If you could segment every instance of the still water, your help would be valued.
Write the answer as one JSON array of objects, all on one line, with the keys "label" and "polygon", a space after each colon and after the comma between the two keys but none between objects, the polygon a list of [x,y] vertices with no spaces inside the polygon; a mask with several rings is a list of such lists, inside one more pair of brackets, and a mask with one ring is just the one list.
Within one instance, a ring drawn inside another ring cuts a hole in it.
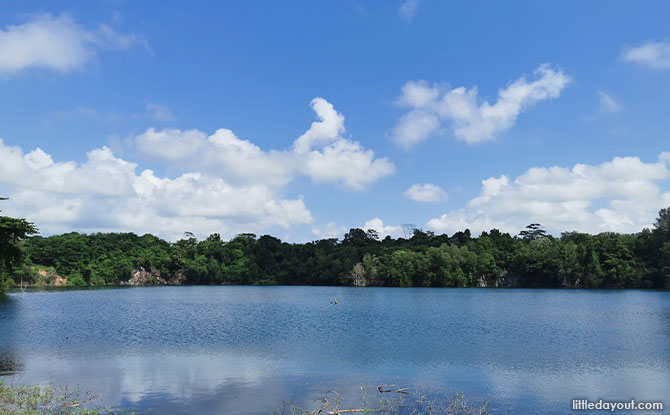
[{"label": "still water", "polygon": [[661,401],[670,406],[670,292],[658,291],[362,288],[328,287],[199,287],[156,287],[15,293],[0,297],[0,379],[9,384],[80,385],[100,394],[105,404],[149,414],[270,414],[285,401],[313,408],[320,388],[334,389],[353,398],[360,386],[382,384],[426,388],[436,393],[463,392],[471,401],[488,400],[494,414],[577,414],[570,406],[573,398]]}]

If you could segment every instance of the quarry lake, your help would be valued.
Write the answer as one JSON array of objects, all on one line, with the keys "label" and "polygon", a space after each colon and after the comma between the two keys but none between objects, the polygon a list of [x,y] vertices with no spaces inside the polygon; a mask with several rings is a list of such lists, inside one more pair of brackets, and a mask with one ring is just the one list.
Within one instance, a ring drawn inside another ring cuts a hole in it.
[{"label": "quarry lake", "polygon": [[361,386],[385,384],[425,388],[436,395],[463,392],[470,401],[488,401],[493,414],[572,414],[571,401],[576,398],[670,402],[670,292],[630,290],[443,289],[398,288],[194,286],[190,287],[153,287],[13,293],[0,298],[0,379],[7,384],[78,385],[100,394],[104,404],[148,414],[271,414],[286,400],[302,407],[317,407],[321,388],[333,389],[355,401]]}]

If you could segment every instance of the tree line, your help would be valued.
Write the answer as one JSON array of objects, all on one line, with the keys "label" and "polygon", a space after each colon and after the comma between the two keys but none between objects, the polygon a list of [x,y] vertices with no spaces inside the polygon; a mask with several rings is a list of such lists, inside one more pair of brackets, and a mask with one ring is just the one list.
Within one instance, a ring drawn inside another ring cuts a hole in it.
[{"label": "tree line", "polygon": [[[341,239],[326,239],[305,243],[287,243],[268,235],[241,234],[226,242],[216,233],[200,241],[188,232],[182,240],[171,243],[149,234],[141,236],[131,233],[70,233],[45,237],[28,235],[36,229],[23,220],[3,217],[0,222],[0,254],[4,263],[5,287],[10,270],[15,284],[19,279],[35,284],[48,277],[50,272],[67,278],[68,284],[81,286],[116,285],[127,282],[134,270],[141,268],[166,281],[181,284],[331,285],[354,285],[412,287],[491,287],[670,288],[670,208],[661,210],[654,226],[635,234],[602,233],[594,235],[576,232],[564,232],[558,237],[549,236],[538,224],[531,224],[516,237],[494,229],[474,237],[468,229],[449,235],[415,229],[405,238],[379,238],[375,230],[352,229]],[[18,225],[24,226],[7,243],[6,224]]]}]

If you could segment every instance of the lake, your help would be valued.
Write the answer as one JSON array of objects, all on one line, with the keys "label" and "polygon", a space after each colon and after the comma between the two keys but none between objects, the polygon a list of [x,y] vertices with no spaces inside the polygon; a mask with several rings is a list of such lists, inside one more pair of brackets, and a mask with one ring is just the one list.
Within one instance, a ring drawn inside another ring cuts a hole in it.
[{"label": "lake", "polygon": [[13,293],[0,298],[0,380],[10,384],[79,385],[100,394],[104,403],[149,414],[270,414],[285,401],[314,408],[322,387],[335,390],[353,400],[362,386],[382,384],[426,388],[434,394],[462,392],[472,401],[487,400],[494,414],[573,414],[570,401],[576,398],[670,402],[670,292],[629,290],[442,289],[398,288],[195,286],[191,287],[148,287]]}]

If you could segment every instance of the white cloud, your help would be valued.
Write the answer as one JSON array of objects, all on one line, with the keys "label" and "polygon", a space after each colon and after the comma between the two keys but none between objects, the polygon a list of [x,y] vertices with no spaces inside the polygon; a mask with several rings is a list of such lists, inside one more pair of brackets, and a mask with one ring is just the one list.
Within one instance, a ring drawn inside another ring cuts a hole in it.
[{"label": "white cloud", "polygon": [[310,128],[294,142],[294,148],[295,152],[301,154],[306,152],[316,145],[328,143],[338,138],[344,131],[344,117],[335,110],[332,104],[322,98],[316,97],[311,102],[311,106],[320,120],[313,122]]},{"label": "white cloud", "polygon": [[633,62],[645,65],[658,70],[670,69],[670,42],[655,42],[651,41],[637,47],[627,47],[622,54],[622,59],[627,62]]},{"label": "white cloud", "polygon": [[206,144],[207,135],[199,130],[188,130],[184,131],[177,129],[165,129],[157,132],[153,127],[136,137],[136,144],[139,151],[143,153],[162,160],[173,161],[187,159],[199,154],[202,146]]},{"label": "white cloud", "polygon": [[404,0],[402,4],[399,6],[398,11],[401,18],[407,22],[412,22],[417,12],[419,4],[420,4],[421,0]]},{"label": "white cloud", "polygon": [[339,225],[334,222],[330,222],[323,226],[314,226],[311,233],[320,239],[324,239],[335,238],[341,239],[348,230],[345,226]]},{"label": "white cloud", "polygon": [[311,151],[305,158],[304,163],[298,159],[297,165],[302,165],[301,171],[317,183],[328,183],[339,182],[355,190],[362,190],[367,185],[393,173],[395,169],[392,163],[387,158],[375,159],[373,150],[366,150],[358,143],[343,139],[339,140],[327,146],[320,151],[316,150]]},{"label": "white cloud", "polygon": [[[390,225],[384,225],[382,219],[375,217],[365,222],[360,228],[365,231],[370,230],[375,230],[380,240],[388,236],[395,238],[402,237],[404,234],[402,226],[398,225],[394,226]],[[315,226],[312,229],[312,233],[321,239],[332,238],[337,238],[341,239],[349,229],[347,226],[340,225],[335,222],[329,222],[327,225]]]},{"label": "white cloud", "polygon": [[220,178],[196,172],[182,174],[175,178],[158,177],[149,169],[136,174],[137,165],[118,158],[106,147],[89,152],[87,162],[80,165],[74,162],[54,163],[51,156],[40,149],[24,154],[20,148],[5,145],[0,139],[0,182],[12,189],[6,208],[7,214],[26,217],[36,222],[42,231],[48,233],[69,230],[125,230],[139,232],[149,232],[171,238],[179,237],[184,231],[190,231],[202,236],[215,232],[230,236],[242,231],[252,231],[273,226],[288,227],[295,224],[311,223],[312,217],[301,199],[283,199],[270,187],[259,184],[235,186]]},{"label": "white cloud", "polygon": [[379,239],[383,239],[387,236],[391,236],[393,238],[397,238],[403,236],[403,232],[402,227],[398,225],[394,226],[389,225],[385,226],[383,222],[380,218],[376,217],[365,222],[362,229],[366,230],[372,229],[378,232]]},{"label": "white cloud", "polygon": [[[51,156],[38,148],[24,155],[20,147],[5,146],[0,138],[0,182],[17,187],[48,191],[55,193],[89,193],[101,195],[120,195],[128,192],[132,185],[129,174],[135,169],[136,165],[114,157],[111,151],[105,147],[89,152],[87,162],[80,166],[73,162],[54,163]],[[99,183],[106,183],[102,187]]]},{"label": "white cloud", "polygon": [[117,49],[121,50],[130,48],[137,44],[148,47],[146,40],[140,36],[133,34],[122,34],[105,25],[100,25],[97,30],[88,30],[75,21],[72,17],[65,13],[55,16],[48,13],[33,15],[31,20],[23,24],[7,26],[4,30],[0,29],[0,72],[15,73],[27,68],[34,67],[48,68],[64,72],[70,71],[81,67],[96,56],[98,50],[102,48]]},{"label": "white cloud", "polygon": [[247,184],[260,183],[274,187],[286,185],[291,178],[290,166],[285,163],[282,155],[276,152],[264,152],[256,145],[246,140],[239,139],[230,129],[220,129],[210,136],[203,132],[198,130],[165,129],[158,131],[151,127],[147,131],[135,138],[136,147],[139,152],[154,159],[165,161],[186,171],[194,170],[205,171],[212,175],[219,176],[223,175],[233,182]]},{"label": "white cloud", "polygon": [[[480,195],[470,201],[468,207],[451,212],[430,220],[426,226],[436,231],[452,233],[469,227],[474,233],[495,228],[515,234],[529,223],[540,223],[553,234],[575,230],[593,233],[608,231],[632,233],[651,226],[659,210],[670,205],[670,191],[662,190],[660,185],[665,184],[670,177],[668,166],[662,162],[646,163],[635,157],[616,157],[611,161],[597,165],[578,164],[570,168],[562,167],[532,168],[512,181],[508,176],[492,177],[483,181]],[[665,160],[663,152],[660,159]]]},{"label": "white cloud", "polygon": [[392,135],[393,140],[399,145],[405,148],[408,148],[428,138],[433,133],[439,129],[441,125],[440,119],[434,114],[430,112],[421,110],[413,110],[403,115],[398,124],[393,130]]},{"label": "white cloud", "polygon": [[[321,119],[339,120],[332,129],[314,125],[302,137],[309,137],[310,142],[300,153],[294,146],[284,151],[265,151],[249,141],[240,139],[229,129],[220,129],[209,135],[198,130],[156,129],[150,128],[132,141],[138,152],[165,163],[169,170],[178,172],[175,177],[162,177],[150,170],[138,171],[138,164],[119,158],[107,147],[90,151],[84,163],[54,161],[52,156],[39,148],[26,153],[19,147],[5,145],[0,139],[0,193],[11,198],[2,206],[6,214],[26,217],[37,224],[45,234],[69,231],[118,231],[149,232],[175,240],[188,230],[201,237],[216,232],[229,237],[241,232],[259,232],[272,227],[287,227],[314,222],[301,197],[292,199],[282,196],[285,184],[302,175],[306,175],[316,182],[340,183],[356,190],[392,172],[394,166],[386,159],[375,159],[372,151],[364,149],[360,144],[341,137],[343,130],[343,117],[335,112]],[[333,108],[324,99],[322,108]],[[322,235],[330,234],[327,226]]]},{"label": "white cloud", "polygon": [[264,151],[249,141],[240,139],[229,129],[220,129],[210,136],[198,130],[165,129],[160,131],[151,128],[135,139],[138,151],[155,159],[168,161],[186,168],[198,168],[217,174],[224,174],[235,182],[252,183],[263,183],[274,186],[283,186],[298,175],[306,175],[316,183],[339,183],[356,190],[362,190],[367,185],[393,173],[395,168],[387,158],[375,158],[373,150],[367,150],[358,143],[342,137],[344,130],[344,116],[338,113],[329,102],[321,98],[315,98],[311,104],[319,119],[303,134],[294,141],[292,148],[282,151]]},{"label": "white cloud", "polygon": [[463,231],[469,228],[475,235],[483,231],[487,231],[494,228],[498,229],[504,232],[509,232],[512,234],[518,233],[519,230],[515,227],[508,227],[507,223],[495,221],[484,215],[475,215],[463,209],[454,211],[441,215],[440,217],[429,220],[427,224],[428,228],[437,232],[452,234],[459,231]]},{"label": "white cloud", "polygon": [[433,184],[427,183],[422,184],[414,184],[408,189],[403,192],[403,195],[415,201],[420,202],[435,202],[442,201],[447,199],[447,195],[445,191],[438,186]]},{"label": "white cloud", "polygon": [[444,123],[449,124],[456,138],[473,144],[493,139],[496,135],[509,129],[514,125],[519,114],[531,106],[543,100],[558,98],[571,79],[561,71],[552,69],[549,65],[545,64],[538,67],[534,73],[537,79],[529,81],[523,76],[498,91],[498,99],[493,105],[487,101],[479,103],[477,86],[470,89],[460,87],[452,89],[437,85],[430,85],[425,81],[411,81],[403,86],[401,95],[398,100],[399,105],[411,108],[410,112],[404,115],[390,134],[392,139],[401,146],[408,147],[426,139]]},{"label": "white cloud", "polygon": [[622,111],[623,107],[622,103],[615,98],[611,95],[603,91],[598,91],[598,93],[600,104],[600,111],[606,113],[614,113]]}]

